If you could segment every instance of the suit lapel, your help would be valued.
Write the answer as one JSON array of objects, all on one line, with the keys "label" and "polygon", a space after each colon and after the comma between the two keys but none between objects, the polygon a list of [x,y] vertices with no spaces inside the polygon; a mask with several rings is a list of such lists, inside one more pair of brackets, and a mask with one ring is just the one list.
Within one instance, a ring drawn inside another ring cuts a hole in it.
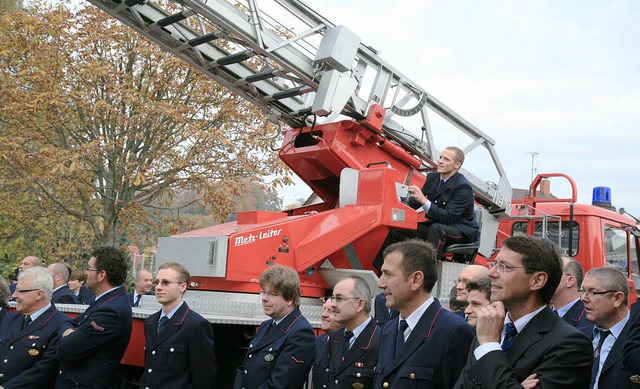
[{"label": "suit lapel", "polygon": [[516,363],[531,346],[541,340],[543,335],[549,332],[556,320],[562,320],[561,318],[553,313],[550,308],[546,307],[530,320],[525,327],[515,338],[510,348],[506,352],[507,361],[514,367]]},{"label": "suit lapel", "polygon": [[[14,339],[14,340],[22,338],[31,334],[39,330],[46,325],[51,318],[55,313],[55,308],[52,303],[51,307],[41,314],[37,319],[33,321],[27,326],[19,332],[17,334]],[[18,323],[21,327],[22,322]],[[21,319],[24,320],[24,315]]]},{"label": "suit lapel", "polygon": [[[384,375],[385,374],[396,369],[420,347],[422,343],[428,340],[435,325],[442,308],[438,300],[434,299],[434,300],[424,313],[407,339],[399,355],[395,356],[395,357],[390,364],[389,369],[385,369]],[[392,332],[394,341],[398,330],[397,325],[397,321],[393,320],[396,326]],[[393,347],[389,349],[393,351]]]},{"label": "suit lapel", "polygon": [[[375,335],[380,330],[373,319],[372,319],[362,332],[357,338],[353,345],[349,350],[340,364],[336,372],[338,374],[351,365],[352,365],[366,353],[370,348]],[[343,342],[347,340],[342,337]]]},{"label": "suit lapel", "polygon": [[608,354],[603,366],[602,369],[601,375],[621,360],[622,356],[622,351],[624,343],[627,333],[629,322],[627,322],[624,327],[620,334],[617,338]]},{"label": "suit lapel", "polygon": [[183,302],[182,306],[175,312],[171,318],[164,327],[163,331],[158,335],[157,342],[159,344],[161,344],[173,335],[180,330],[189,311],[190,310],[186,302]]},{"label": "suit lapel", "polygon": [[272,325],[276,328],[272,328],[258,340],[255,349],[259,349],[263,347],[272,343],[286,334],[294,323],[298,320],[301,315],[299,308],[296,308],[288,315],[276,326],[274,321]]}]

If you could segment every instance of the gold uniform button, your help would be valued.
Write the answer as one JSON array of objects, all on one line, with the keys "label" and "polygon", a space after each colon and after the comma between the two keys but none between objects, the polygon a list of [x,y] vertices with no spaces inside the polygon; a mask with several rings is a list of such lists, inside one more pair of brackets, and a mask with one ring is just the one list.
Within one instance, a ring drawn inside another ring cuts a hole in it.
[{"label": "gold uniform button", "polygon": [[629,378],[632,383],[636,384],[640,384],[640,375],[633,375]]},{"label": "gold uniform button", "polygon": [[388,388],[389,387],[389,383],[388,382],[384,382],[383,385],[384,388]]},{"label": "gold uniform button", "polygon": [[415,379],[416,377],[414,373],[411,373],[410,376],[411,379]]}]

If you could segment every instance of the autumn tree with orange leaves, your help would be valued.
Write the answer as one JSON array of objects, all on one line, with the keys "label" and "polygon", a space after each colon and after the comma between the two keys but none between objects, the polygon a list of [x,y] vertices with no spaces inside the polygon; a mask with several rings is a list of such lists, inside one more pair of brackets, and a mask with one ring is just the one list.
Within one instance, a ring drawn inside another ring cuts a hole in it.
[{"label": "autumn tree with orange leaves", "polygon": [[[0,193],[0,198],[10,199],[13,192],[24,203],[4,204],[0,217],[12,219],[14,211],[23,218],[29,219],[29,207],[40,210],[31,214],[68,222],[69,218],[93,233],[96,244],[126,244],[139,225],[161,226],[166,230],[155,233],[175,233],[190,227],[178,218],[179,212],[165,212],[191,204],[176,204],[176,192],[196,191],[197,199],[217,221],[221,221],[235,209],[235,200],[247,187],[247,183],[267,176],[276,177],[271,186],[289,182],[288,172],[270,148],[277,129],[267,124],[258,111],[208,78],[111,19],[92,5],[73,10],[70,5],[56,6],[39,3],[0,19]],[[22,220],[23,224],[38,221]]]}]

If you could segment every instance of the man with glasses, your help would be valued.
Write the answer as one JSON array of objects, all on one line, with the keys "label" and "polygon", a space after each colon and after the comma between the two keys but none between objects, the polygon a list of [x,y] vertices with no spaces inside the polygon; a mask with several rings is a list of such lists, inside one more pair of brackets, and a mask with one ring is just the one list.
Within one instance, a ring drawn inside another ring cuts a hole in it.
[{"label": "man with glasses", "polygon": [[334,332],[329,340],[330,350],[330,372],[329,387],[346,389],[351,388],[373,388],[373,374],[378,358],[380,329],[370,315],[372,298],[370,288],[364,279],[358,276],[349,276],[338,282],[335,287],[331,298],[335,319],[343,328]]},{"label": "man with glasses", "polygon": [[385,292],[388,307],[398,310],[400,314],[384,326],[381,333],[380,350],[375,372],[374,389],[387,388],[396,389],[411,388],[452,388],[464,366],[467,352],[473,338],[472,328],[461,318],[441,306],[438,300],[430,295],[438,278],[434,247],[430,244],[420,240],[410,240],[393,244],[385,249],[381,276],[377,285]]},{"label": "man with glasses", "polygon": [[0,362],[0,387],[13,388],[31,388],[51,387],[55,380],[58,369],[57,348],[60,337],[60,326],[70,321],[69,317],[57,310],[51,302],[53,283],[52,279],[47,269],[40,267],[26,269],[19,274],[16,289],[13,294],[16,304],[16,312],[9,313],[0,326]]},{"label": "man with glasses", "polygon": [[144,329],[146,342],[144,371],[140,381],[140,388],[217,388],[217,362],[215,354],[214,336],[211,324],[200,315],[189,308],[183,298],[190,280],[190,273],[182,264],[167,261],[160,266],[156,278],[156,298],[163,308],[146,319]]},{"label": "man with glasses", "polygon": [[119,364],[126,350],[130,338],[132,326],[132,311],[127,299],[124,284],[126,280],[128,268],[128,258],[126,252],[114,247],[100,247],[93,252],[85,272],[87,285],[96,295],[96,299],[87,308],[83,314],[78,315],[64,332],[58,348],[58,358],[60,362],[59,374],[55,385],[55,389],[74,388],[111,389],[117,386]]},{"label": "man with glasses", "polygon": [[613,268],[602,267],[593,269],[586,273],[580,292],[582,301],[586,309],[587,320],[595,324],[592,341],[593,349],[593,365],[591,373],[591,389],[604,389],[613,388],[620,389],[637,387],[637,383],[631,380],[635,374],[623,367],[622,360],[623,347],[627,334],[629,318],[628,305],[628,285],[625,276],[619,271]]},{"label": "man with glasses", "polygon": [[[455,290],[456,288],[456,301],[466,304],[468,295],[467,288],[467,284],[471,281],[475,281],[484,277],[487,277],[488,271],[487,267],[478,265],[468,265],[462,269],[456,281]],[[462,317],[466,317],[463,309],[462,311],[453,311],[457,314]]]},{"label": "man with glasses", "polygon": [[570,257],[562,256],[563,266],[563,274],[559,284],[552,298],[552,305],[557,314],[570,324],[575,327],[589,337],[591,337],[593,332],[593,324],[587,320],[586,311],[583,303],[580,298],[578,290],[583,281],[584,273],[580,263]]},{"label": "man with glasses", "polygon": [[525,235],[510,237],[503,241],[501,249],[491,267],[488,275],[491,280],[491,304],[477,311],[476,337],[471,348],[467,364],[457,383],[455,388],[488,388],[519,387],[524,380],[544,388],[554,387],[583,388],[588,387],[592,361],[590,341],[586,336],[553,313],[548,306],[562,275],[562,263],[559,248],[549,240]]},{"label": "man with glasses", "polygon": [[300,282],[298,274],[292,269],[281,265],[275,265],[267,268],[260,276],[259,283],[261,288],[262,304],[265,314],[271,318],[260,325],[256,334],[250,343],[242,365],[237,370],[234,386],[235,389],[273,388],[292,389],[302,388],[306,382],[316,354],[316,344],[312,327],[300,311]]}]

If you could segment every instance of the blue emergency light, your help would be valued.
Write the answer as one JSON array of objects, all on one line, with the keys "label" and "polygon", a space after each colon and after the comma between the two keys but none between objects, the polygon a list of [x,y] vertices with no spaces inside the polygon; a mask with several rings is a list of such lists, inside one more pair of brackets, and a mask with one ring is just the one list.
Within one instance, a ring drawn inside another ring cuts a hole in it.
[{"label": "blue emergency light", "polygon": [[612,206],[611,195],[611,190],[609,187],[599,186],[593,188],[592,201],[592,205],[614,210],[616,209]]}]

